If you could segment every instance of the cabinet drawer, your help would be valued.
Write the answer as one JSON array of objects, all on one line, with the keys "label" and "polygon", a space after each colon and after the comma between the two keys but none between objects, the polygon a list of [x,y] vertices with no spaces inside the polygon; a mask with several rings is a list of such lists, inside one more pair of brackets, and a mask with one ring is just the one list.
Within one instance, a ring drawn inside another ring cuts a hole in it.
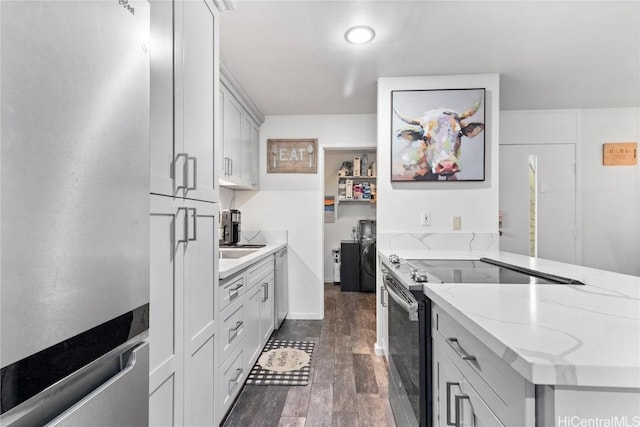
[{"label": "cabinet drawer", "polygon": [[242,389],[242,385],[247,375],[243,368],[243,348],[241,345],[231,354],[228,361],[220,369],[219,379],[220,378],[218,398],[219,400],[220,413],[223,417],[229,409],[238,393]]},{"label": "cabinet drawer", "polygon": [[246,276],[244,272],[239,275],[235,276],[230,279],[224,281],[220,287],[220,305],[219,309],[220,311],[224,309],[232,303],[237,300],[245,293],[246,289]]},{"label": "cabinet drawer", "polygon": [[274,271],[274,257],[275,256],[271,255],[249,267],[247,271],[248,271],[248,289],[252,288],[255,285],[260,282],[265,276]]},{"label": "cabinet drawer", "polygon": [[456,425],[465,426],[472,425],[476,427],[500,427],[505,426],[490,409],[479,394],[470,385],[462,374],[445,354],[440,345],[436,344],[433,349],[434,371],[436,382],[434,386],[434,394],[436,399],[434,411],[435,415],[434,421],[436,426],[444,427]]},{"label": "cabinet drawer", "polygon": [[245,316],[245,303],[244,299],[237,300],[220,313],[220,318],[221,322],[219,344],[220,342],[220,355],[219,357],[221,366],[233,351],[243,339],[246,331]]},{"label": "cabinet drawer", "polygon": [[533,394],[533,386],[529,383],[512,368],[461,325],[434,303],[433,308],[433,327],[435,331],[433,335],[433,340],[441,345],[444,352],[454,363],[473,387],[485,396],[485,400],[494,411],[504,411],[510,404],[523,405],[527,396]]}]

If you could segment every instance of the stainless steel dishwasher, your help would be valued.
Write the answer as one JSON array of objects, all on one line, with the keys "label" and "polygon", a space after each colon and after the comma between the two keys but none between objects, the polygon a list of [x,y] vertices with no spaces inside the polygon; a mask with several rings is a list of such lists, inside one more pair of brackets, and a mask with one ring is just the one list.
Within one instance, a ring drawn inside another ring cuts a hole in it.
[{"label": "stainless steel dishwasher", "polygon": [[279,329],[281,325],[288,313],[288,278],[287,255],[287,249],[286,247],[276,252],[275,257],[275,329]]}]

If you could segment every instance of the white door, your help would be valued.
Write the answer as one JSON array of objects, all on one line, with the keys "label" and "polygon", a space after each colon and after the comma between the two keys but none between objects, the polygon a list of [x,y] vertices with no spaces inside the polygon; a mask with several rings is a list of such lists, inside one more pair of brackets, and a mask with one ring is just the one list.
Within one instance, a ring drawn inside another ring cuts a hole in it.
[{"label": "white door", "polygon": [[217,263],[218,242],[215,231],[218,225],[217,213],[219,208],[217,204],[193,201],[186,201],[185,210],[187,220],[186,227],[178,232],[179,237],[183,231],[182,241],[186,240],[184,248],[185,353],[184,358],[185,368],[185,398],[184,402],[185,418],[185,425],[202,426],[213,425],[215,419],[213,405],[215,385],[214,374],[216,366],[215,355],[215,340],[216,324],[214,292],[218,285],[217,276],[218,272]]},{"label": "white door", "polygon": [[575,173],[575,144],[538,144],[536,145],[500,145],[500,210],[502,214],[502,234],[500,238],[500,251],[530,255],[530,209],[529,172],[531,155],[536,157],[536,178],[537,182],[536,201],[537,209],[536,242],[538,257],[577,264],[577,241]]},{"label": "white door", "polygon": [[183,344],[184,340],[183,311],[184,304],[183,295],[183,244],[178,242],[184,227],[185,216],[183,211],[179,209],[183,202],[180,199],[151,195],[150,245],[151,252],[150,263],[150,306],[150,331],[149,426],[170,426],[183,424],[184,364]]},{"label": "white door", "polygon": [[182,116],[177,117],[176,131],[182,130],[184,150],[187,154],[187,171],[188,183],[185,197],[208,201],[217,201],[214,189],[217,185],[214,172],[214,82],[217,77],[217,72],[214,66],[216,24],[218,25],[217,16],[204,0],[197,1],[185,1],[182,34],[182,72],[183,94]]}]

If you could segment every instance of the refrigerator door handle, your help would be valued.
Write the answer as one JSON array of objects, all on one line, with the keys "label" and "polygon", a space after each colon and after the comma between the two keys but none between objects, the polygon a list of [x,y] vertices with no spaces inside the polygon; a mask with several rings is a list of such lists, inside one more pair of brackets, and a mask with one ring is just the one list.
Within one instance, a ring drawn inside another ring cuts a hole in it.
[{"label": "refrigerator door handle", "polygon": [[[41,425],[61,427],[89,425],[95,425],[97,420],[109,420],[112,425],[148,425],[149,350],[149,345],[145,338],[146,334],[140,334],[102,357],[59,381],[0,417],[0,425]],[[120,409],[116,412],[112,411],[115,407]]]},{"label": "refrigerator door handle", "polygon": [[115,423],[123,425],[142,425],[137,422],[148,423],[148,408],[145,404],[148,396],[140,394],[141,390],[148,389],[149,353],[149,345],[146,341],[119,355],[121,370],[71,406],[46,425],[61,427],[92,424],[97,419],[108,419],[105,414],[101,417],[96,417],[96,413],[111,411],[106,403],[118,398],[125,400],[130,399],[128,391],[135,387],[139,389],[134,396],[143,396],[137,404],[130,402],[130,411],[124,411],[118,414],[113,414]]}]

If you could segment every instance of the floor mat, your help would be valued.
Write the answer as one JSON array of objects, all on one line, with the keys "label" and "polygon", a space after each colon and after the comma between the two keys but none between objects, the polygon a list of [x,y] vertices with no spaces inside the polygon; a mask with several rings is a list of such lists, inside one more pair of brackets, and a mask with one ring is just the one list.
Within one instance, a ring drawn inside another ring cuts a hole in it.
[{"label": "floor mat", "polygon": [[315,343],[310,341],[286,341],[271,338],[267,343],[260,356],[251,371],[245,385],[266,385],[303,386],[309,384],[311,358],[314,350]]}]

